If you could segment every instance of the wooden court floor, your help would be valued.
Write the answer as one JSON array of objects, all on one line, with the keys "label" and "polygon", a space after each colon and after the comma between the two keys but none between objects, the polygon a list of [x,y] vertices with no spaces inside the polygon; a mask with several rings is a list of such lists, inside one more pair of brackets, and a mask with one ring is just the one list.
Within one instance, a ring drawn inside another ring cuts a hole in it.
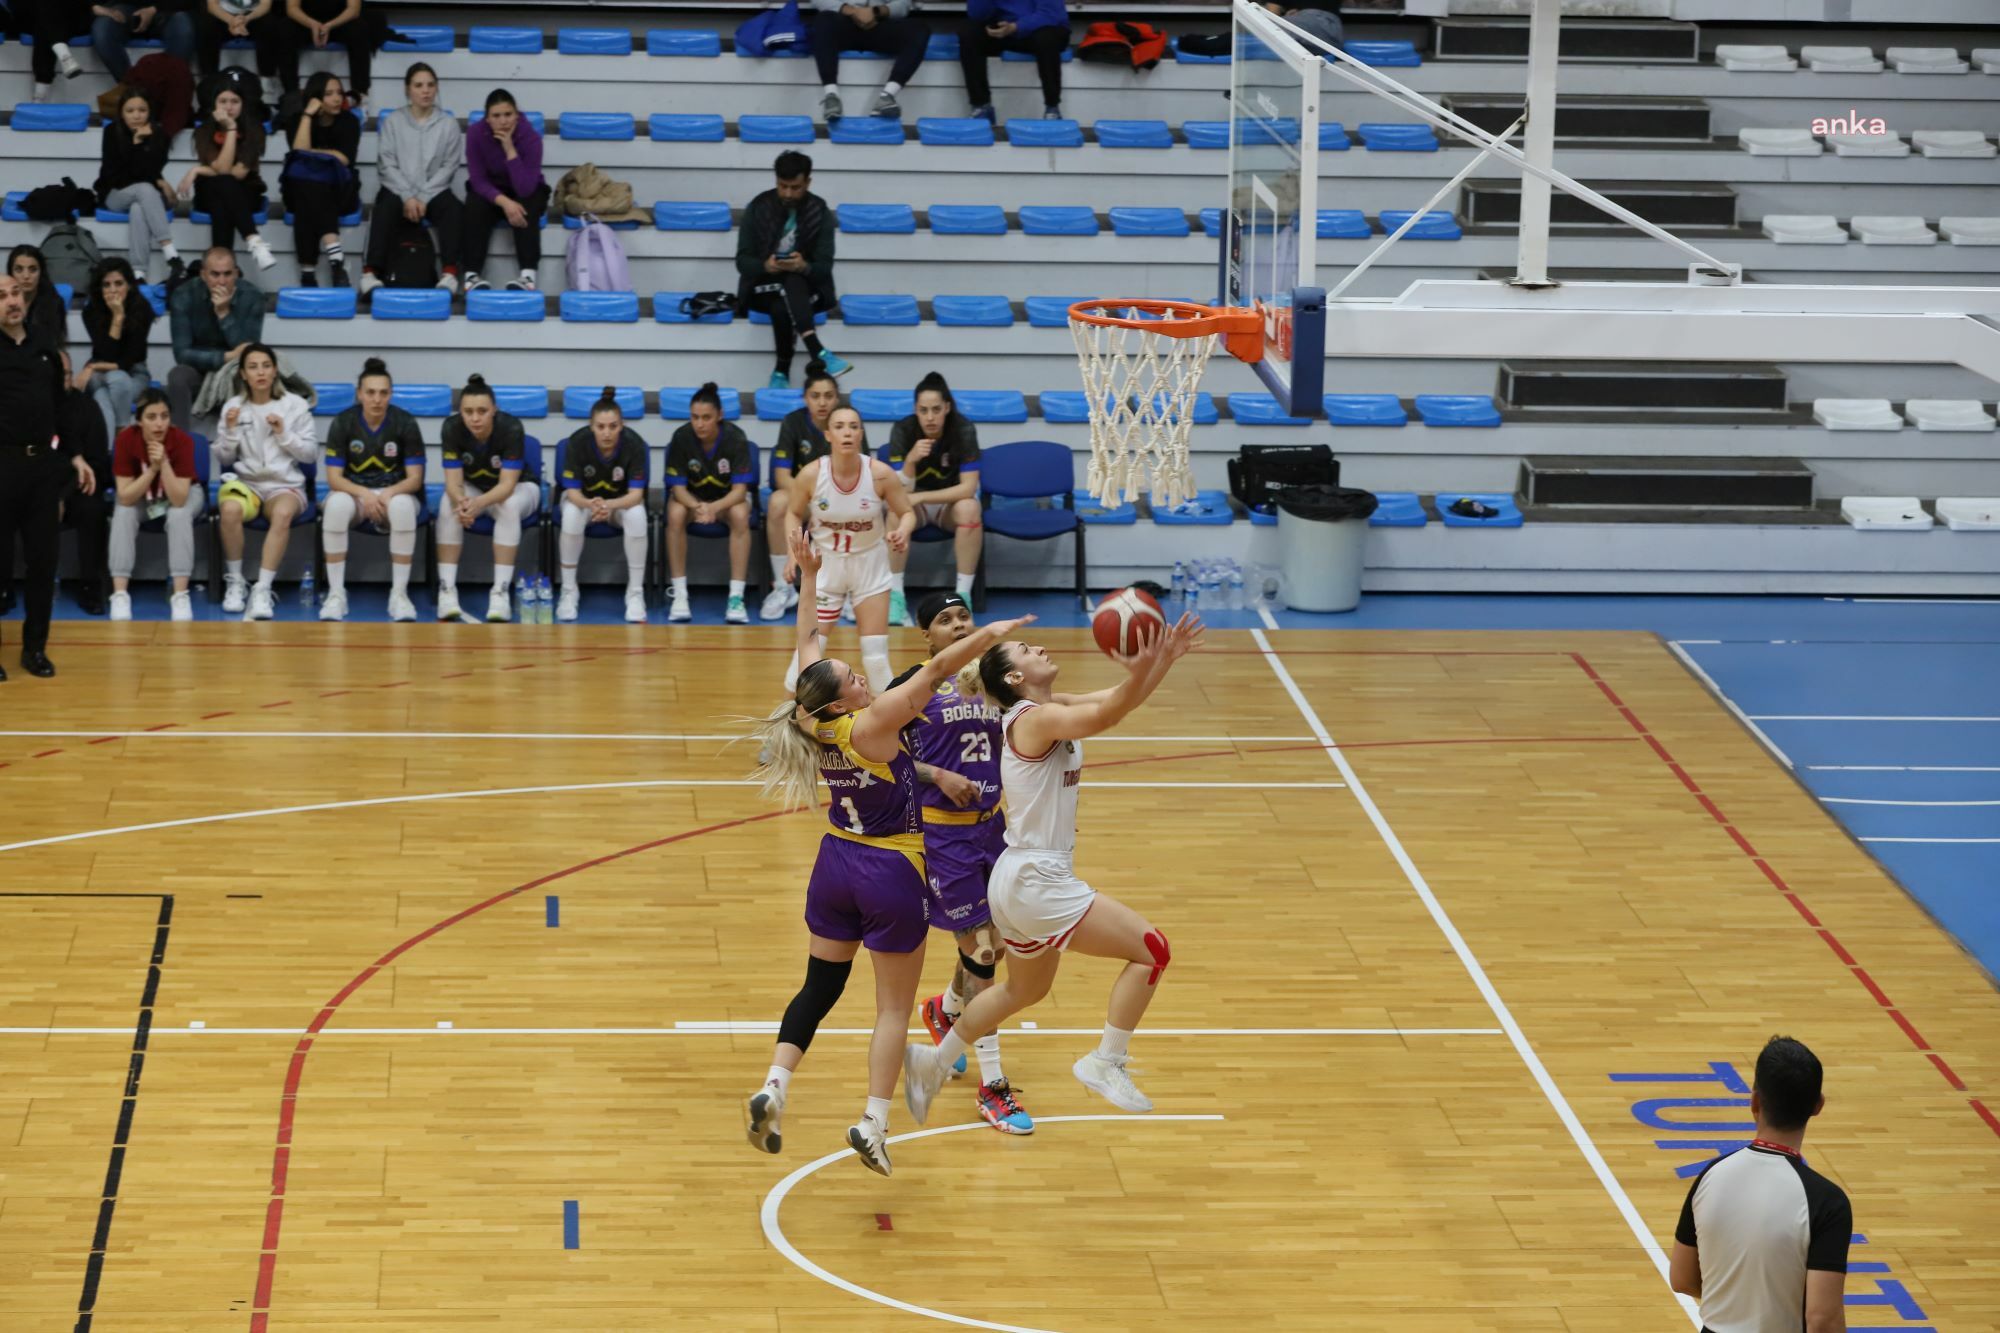
[{"label": "wooden court floor", "polygon": [[[1079,865],[1093,882],[1142,908],[1173,938],[1174,960],[1133,1051],[1156,1114],[1122,1116],[1068,1074],[1100,1024],[1110,965],[1073,960],[1050,1000],[1002,1037],[1006,1065],[1040,1129],[1010,1140],[979,1124],[967,1084],[953,1085],[885,1181],[844,1157],[843,1129],[859,1115],[870,988],[864,964],[794,1084],[781,1158],[751,1151],[739,1120],[802,967],[801,893],[823,815],[771,813],[740,780],[754,756],[719,740],[777,701],[783,636],[766,630],[292,625],[62,626],[59,679],[0,687],[0,1329],[40,1330],[909,1330],[956,1325],[1039,1330],[1666,1330],[1691,1327],[1658,1268],[1692,1167],[1744,1128],[1737,1077],[1771,1033],[1798,1035],[1826,1061],[1828,1107],[1806,1151],[1855,1201],[1854,1327],[2000,1328],[2000,994],[1650,635],[1220,631],[1114,739],[1091,743]],[[1109,682],[1113,668],[1069,628],[1044,632],[1076,687]],[[926,976],[941,987],[951,953],[934,940]]]}]

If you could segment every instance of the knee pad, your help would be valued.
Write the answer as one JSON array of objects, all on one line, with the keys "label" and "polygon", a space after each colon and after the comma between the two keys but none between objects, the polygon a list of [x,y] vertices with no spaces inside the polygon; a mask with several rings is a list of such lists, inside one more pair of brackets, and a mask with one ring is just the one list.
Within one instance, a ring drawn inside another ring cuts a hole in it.
[{"label": "knee pad", "polygon": [[629,507],[621,512],[620,521],[624,534],[628,537],[646,537],[647,521],[646,505],[641,505]]},{"label": "knee pad", "polygon": [[1156,985],[1159,978],[1171,960],[1170,947],[1166,936],[1157,929],[1149,929],[1142,938],[1152,960],[1152,966],[1147,982],[1149,986]]},{"label": "knee pad", "polygon": [[583,535],[588,523],[588,515],[586,510],[579,506],[572,506],[564,502],[561,506],[560,530],[566,535]]},{"label": "knee pad", "polygon": [[420,506],[418,498],[414,494],[404,493],[389,497],[387,504],[387,510],[389,525],[392,531],[414,532]]},{"label": "knee pad", "polygon": [[967,974],[984,981],[992,981],[996,972],[997,956],[991,955],[983,948],[974,954],[960,953],[959,958],[960,964]]},{"label": "knee pad", "polygon": [[780,1042],[796,1045],[803,1051],[809,1048],[819,1025],[841,997],[853,965],[852,961],[836,962],[809,956],[804,984],[789,1005],[782,1020],[778,1038]]}]

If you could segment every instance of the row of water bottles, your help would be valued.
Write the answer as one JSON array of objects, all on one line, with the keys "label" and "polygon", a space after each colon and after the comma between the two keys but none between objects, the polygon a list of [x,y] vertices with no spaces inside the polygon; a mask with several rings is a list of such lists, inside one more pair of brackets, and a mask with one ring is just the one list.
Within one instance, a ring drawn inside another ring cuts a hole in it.
[{"label": "row of water bottles", "polygon": [[1176,614],[1185,611],[1200,613],[1224,610],[1252,610],[1276,606],[1278,592],[1276,571],[1265,565],[1253,565],[1248,571],[1234,558],[1199,558],[1175,563],[1171,574],[1170,593]]},{"label": "row of water bottles", "polygon": [[525,576],[517,577],[514,594],[516,621],[523,624],[552,624],[554,620],[554,598],[550,580],[544,575],[531,579]]}]

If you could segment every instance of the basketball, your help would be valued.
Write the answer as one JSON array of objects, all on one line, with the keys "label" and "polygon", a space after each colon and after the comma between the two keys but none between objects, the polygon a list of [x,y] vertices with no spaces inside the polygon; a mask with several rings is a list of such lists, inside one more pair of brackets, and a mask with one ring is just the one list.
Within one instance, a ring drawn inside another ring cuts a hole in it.
[{"label": "basketball", "polygon": [[1147,592],[1128,587],[1110,594],[1100,601],[1092,619],[1093,634],[1098,647],[1107,655],[1120,662],[1129,661],[1140,649],[1146,639],[1165,630],[1165,619],[1157,600]]}]

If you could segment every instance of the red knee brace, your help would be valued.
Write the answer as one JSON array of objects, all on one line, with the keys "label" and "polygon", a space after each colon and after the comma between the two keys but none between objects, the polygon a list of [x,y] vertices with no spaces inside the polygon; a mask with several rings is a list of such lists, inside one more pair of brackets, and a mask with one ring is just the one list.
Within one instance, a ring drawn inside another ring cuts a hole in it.
[{"label": "red knee brace", "polygon": [[1143,939],[1153,961],[1153,966],[1148,978],[1149,986],[1156,985],[1160,976],[1171,960],[1169,941],[1163,933],[1155,929],[1145,933]]}]

